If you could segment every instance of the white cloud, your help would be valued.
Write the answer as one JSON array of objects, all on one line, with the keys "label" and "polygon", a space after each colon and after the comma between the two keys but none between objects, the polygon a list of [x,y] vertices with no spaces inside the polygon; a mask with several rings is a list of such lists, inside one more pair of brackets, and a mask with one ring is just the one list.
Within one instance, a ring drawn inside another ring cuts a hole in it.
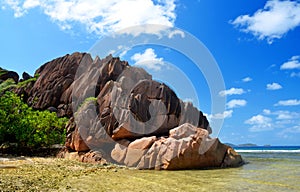
[{"label": "white cloud", "polygon": [[267,84],[266,88],[267,86],[267,90],[277,90],[282,89],[282,86],[280,84],[276,83],[271,83],[273,84]]},{"label": "white cloud", "polygon": [[248,82],[252,81],[252,78],[248,77],[244,78],[241,80],[244,82]]},{"label": "white cloud", "polygon": [[[270,115],[276,116],[276,119],[278,120],[289,120],[287,119],[295,120],[299,120],[300,118],[300,113],[296,112],[294,112],[286,110],[280,110],[272,112],[270,110],[264,109],[263,112],[263,114],[271,116]],[[284,123],[289,122],[287,121]],[[280,123],[282,123],[281,121]]]},{"label": "white cloud", "polygon": [[300,72],[296,73],[297,72],[292,72],[290,76],[293,77],[300,77]]},{"label": "white cloud", "polygon": [[21,2],[20,1],[10,0],[6,0],[2,2],[2,10],[6,10],[7,7],[6,6],[10,7],[14,12],[14,17],[17,17],[15,18],[23,16],[26,12],[26,10],[22,9],[21,4]]},{"label": "white cloud", "polygon": [[268,0],[263,9],[259,9],[252,15],[244,15],[238,16],[235,20],[230,22],[236,27],[241,29],[240,30],[244,32],[253,34],[255,36],[260,40],[264,40],[265,39],[271,44],[275,39],[279,39],[283,37],[287,32],[295,28],[300,25],[300,3],[297,1],[285,0],[281,1],[277,0]]},{"label": "white cloud", "polygon": [[288,139],[294,137],[292,136],[296,136],[296,137],[298,136],[294,134],[299,134],[300,132],[300,126],[298,125],[297,125],[290,127],[286,128],[277,134],[280,136],[284,138],[284,139]]},{"label": "white cloud", "polygon": [[241,107],[245,106],[247,103],[247,101],[246,100],[242,100],[234,99],[230,101],[225,105],[229,108],[232,108]]},{"label": "white cloud", "polygon": [[263,112],[264,115],[258,115],[254,116],[246,121],[244,122],[252,126],[248,129],[253,132],[254,132],[271,130],[276,129],[279,135],[287,137],[293,136],[291,135],[295,133],[300,133],[300,113],[291,111],[285,110],[272,111],[268,109],[264,109]]},{"label": "white cloud", "polygon": [[282,100],[275,104],[275,106],[296,106],[300,105],[300,100],[295,99],[292,99],[288,100]]},{"label": "white cloud", "polygon": [[221,91],[220,90],[219,95],[223,97],[229,95],[240,95],[245,93],[245,91],[241,88],[229,88],[231,89]]},{"label": "white cloud", "polygon": [[40,6],[40,0],[27,0],[23,3],[23,7],[26,11],[26,9],[36,8],[34,7]]},{"label": "white cloud", "polygon": [[291,60],[296,60],[300,59],[300,56],[299,55],[291,57]]},{"label": "white cloud", "polygon": [[277,66],[274,64],[270,65],[267,69],[268,70],[273,68]]},{"label": "white cloud", "polygon": [[207,116],[209,120],[210,119],[224,119],[232,117],[233,111],[234,110],[230,110],[226,111],[222,112],[224,113],[220,113],[212,114]]},{"label": "white cloud", "polygon": [[287,113],[280,113],[282,114],[278,114],[277,119],[281,120],[288,119],[293,119],[293,116],[291,114]]},{"label": "white cloud", "polygon": [[258,124],[263,124],[269,122],[271,122],[271,118],[266,117],[262,115],[258,115],[254,116],[244,122],[251,125]]},{"label": "white cloud", "polygon": [[269,115],[271,114],[271,111],[268,109],[264,109],[263,112],[264,114]]},{"label": "white cloud", "polygon": [[[151,0],[112,0],[108,1],[90,0],[32,0],[27,0],[23,1],[19,0],[4,0],[2,4],[14,10],[14,16],[19,17],[24,16],[30,9],[38,7],[45,15],[49,16],[52,21],[60,26],[64,30],[71,29],[74,25],[79,24],[85,26],[88,32],[99,34],[118,31],[128,27],[146,24],[155,24],[173,27],[176,18],[175,9],[176,7],[175,0],[161,0],[157,1]],[[155,33],[162,29],[145,29],[144,27],[143,32]],[[175,31],[173,35],[177,34],[179,33]]]},{"label": "white cloud", "polygon": [[300,133],[300,126],[299,125],[295,125],[297,126],[294,126],[290,128],[288,128],[282,131],[280,134],[290,133],[294,134],[295,133]]},{"label": "white cloud", "polygon": [[268,117],[261,115],[256,115],[245,121],[246,124],[252,125],[249,130],[249,131],[254,132],[264,131],[273,130],[272,121],[272,119]]},{"label": "white cloud", "polygon": [[134,65],[136,66],[148,68],[148,69],[157,71],[161,70],[161,67],[165,65],[163,59],[164,58],[158,58],[154,50],[155,49],[149,48],[145,50],[144,53],[138,53],[134,54],[131,58],[131,60],[135,61],[135,63]]},{"label": "white cloud", "polygon": [[300,69],[300,63],[299,61],[300,57],[298,56],[294,56],[290,59],[288,59],[290,60],[286,62],[281,65],[280,69],[283,70],[289,70],[296,69]]}]

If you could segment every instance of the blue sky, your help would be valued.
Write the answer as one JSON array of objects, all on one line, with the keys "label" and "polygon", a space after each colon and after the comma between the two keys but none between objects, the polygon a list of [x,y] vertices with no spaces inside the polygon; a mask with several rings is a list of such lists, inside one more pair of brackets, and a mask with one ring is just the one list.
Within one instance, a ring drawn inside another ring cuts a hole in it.
[{"label": "blue sky", "polygon": [[[25,71],[31,74],[42,64],[57,57],[77,51],[86,52],[103,36],[133,25],[146,24],[157,24],[180,28],[190,33],[202,42],[209,50],[218,64],[223,76],[226,88],[220,91],[218,97],[227,97],[226,110],[221,114],[211,114],[211,97],[208,84],[202,74],[196,73],[192,61],[174,50],[158,46],[139,46],[121,53],[121,58],[127,60],[132,64],[143,67],[152,74],[154,78],[164,81],[173,88],[182,99],[191,101],[203,111],[213,122],[213,118],[224,118],[224,124],[219,136],[221,141],[238,144],[243,143],[249,143],[280,145],[300,145],[300,88],[300,1],[280,1],[276,0],[258,1],[226,0],[228,1],[194,0],[189,1],[177,0],[139,0],[135,1],[123,0],[113,1],[79,0],[75,1],[13,0],[2,0],[0,4],[0,17],[1,67],[16,71],[20,74]],[[186,81],[176,82],[175,76],[180,75],[184,76]],[[189,81],[193,83],[194,89],[190,87]]]}]

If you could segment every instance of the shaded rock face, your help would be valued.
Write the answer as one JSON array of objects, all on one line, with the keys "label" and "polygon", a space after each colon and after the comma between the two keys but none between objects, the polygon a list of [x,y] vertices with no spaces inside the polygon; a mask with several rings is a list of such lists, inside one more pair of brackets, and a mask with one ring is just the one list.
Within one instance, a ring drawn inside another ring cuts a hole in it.
[{"label": "shaded rock face", "polygon": [[[79,65],[84,59],[92,61],[91,56],[85,53],[79,53],[77,52],[70,55],[68,54],[62,57],[53,60],[44,64],[35,72],[35,76],[39,76],[35,82],[30,82],[24,86],[17,88],[15,91],[18,95],[23,96],[23,99],[27,104],[35,109],[43,110],[47,109],[51,109],[51,111],[57,111],[58,116],[63,116],[72,117],[73,113],[72,106],[72,96],[71,98],[72,90],[72,84],[74,80],[77,69]],[[23,80],[27,80],[32,77],[28,74],[23,72]]]},{"label": "shaded rock face", "polygon": [[[154,117],[156,120],[152,125],[155,129],[150,133],[155,135],[160,134],[166,134],[170,129],[179,125],[179,121],[181,110],[180,102],[176,95],[169,87],[165,85],[152,80],[143,80],[135,86],[133,90],[131,91],[129,108],[134,117],[136,121],[147,122]],[[148,111],[152,109],[152,116],[150,111]]]},{"label": "shaded rock face", "polygon": [[0,69],[0,80],[1,82],[11,78],[12,79],[16,82],[14,83],[18,83],[19,79],[19,76],[16,72],[12,71],[8,71],[1,68]]},{"label": "shaded rock face", "polygon": [[22,79],[19,81],[25,81],[29,79],[34,78],[28,74],[29,73],[23,72],[22,75]]},{"label": "shaded rock face", "polygon": [[[73,116],[72,101],[73,86],[76,73],[80,64],[89,64],[93,62],[93,60],[89,54],[76,52],[75,53],[66,55],[55,59],[46,63],[36,70],[35,75],[36,81],[29,81],[24,84],[13,89],[13,90],[17,95],[22,96],[23,100],[30,106],[38,110],[47,110],[54,112],[56,112],[59,117],[69,117],[69,118]],[[5,80],[8,78],[12,78],[18,83],[19,76],[14,72],[5,73],[1,73],[6,70],[0,69],[0,71],[1,76],[0,80]],[[32,78],[28,73],[24,72],[20,81],[20,82],[28,80]]]},{"label": "shaded rock face", "polygon": [[31,90],[30,96],[28,99],[28,104],[37,109],[46,109],[49,107],[54,107],[58,109],[59,116],[72,116],[71,97],[72,89],[71,84],[73,83],[74,79],[77,69],[85,54],[78,53],[74,53],[71,55],[67,55],[63,57],[53,60],[45,64],[39,68],[36,72],[36,74],[39,74],[39,77],[35,83]]},{"label": "shaded rock face", "polygon": [[28,104],[37,109],[46,109],[57,112],[58,116],[64,116],[71,117],[66,127],[67,131],[65,148],[59,156],[70,158],[75,157],[81,161],[88,162],[107,161],[141,169],[194,169],[212,167],[225,167],[238,166],[243,162],[240,156],[229,147],[220,143],[218,139],[210,139],[211,129],[206,117],[190,103],[182,102],[167,85],[153,80],[151,76],[143,69],[129,66],[127,62],[109,56],[103,59],[98,57],[94,59],[87,53],[74,53],[51,61],[40,67],[36,72],[39,76],[36,82],[32,82],[18,91],[19,95],[23,94]]}]

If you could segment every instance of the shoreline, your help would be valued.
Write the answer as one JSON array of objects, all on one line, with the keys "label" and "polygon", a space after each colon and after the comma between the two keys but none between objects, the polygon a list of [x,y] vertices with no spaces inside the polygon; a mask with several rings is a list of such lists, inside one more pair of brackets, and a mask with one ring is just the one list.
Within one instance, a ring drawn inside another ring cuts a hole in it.
[{"label": "shoreline", "polygon": [[247,154],[243,153],[243,155],[249,163],[241,167],[237,168],[198,170],[162,171],[132,169],[111,164],[105,165],[78,162],[78,161],[50,157],[46,158],[36,157],[25,157],[15,158],[13,164],[6,162],[0,161],[0,165],[13,165],[18,167],[16,168],[0,169],[0,190],[9,191],[84,191],[93,191],[97,190],[108,191],[160,191],[169,190],[172,185],[172,190],[177,191],[271,191],[282,191],[286,190],[291,191],[300,191],[300,185],[296,179],[300,172],[300,159],[299,154],[293,154],[297,159],[288,158],[287,154],[279,154],[280,156],[276,158],[266,158],[269,156],[256,156],[256,154]]}]

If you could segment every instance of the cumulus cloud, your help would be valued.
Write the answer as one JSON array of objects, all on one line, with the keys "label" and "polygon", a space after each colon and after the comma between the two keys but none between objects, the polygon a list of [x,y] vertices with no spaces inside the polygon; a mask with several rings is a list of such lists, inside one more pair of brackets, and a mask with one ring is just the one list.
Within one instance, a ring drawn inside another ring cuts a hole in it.
[{"label": "cumulus cloud", "polygon": [[248,77],[246,77],[241,80],[244,82],[248,82],[252,81],[252,78]]},{"label": "cumulus cloud", "polygon": [[296,106],[300,105],[300,100],[295,99],[291,99],[289,100],[285,100],[277,101],[279,102],[274,105],[276,106]]},{"label": "cumulus cloud", "polygon": [[246,100],[234,99],[230,101],[225,105],[229,108],[233,108],[246,106],[247,102]]},{"label": "cumulus cloud", "polygon": [[280,113],[282,114],[278,114],[277,119],[282,120],[289,119],[293,119],[293,116],[289,113]]},{"label": "cumulus cloud", "polygon": [[269,90],[277,90],[282,89],[282,86],[280,84],[276,83],[271,83],[273,84],[267,84],[266,89]]},{"label": "cumulus cloud", "polygon": [[26,0],[23,4],[23,8],[24,10],[34,8],[41,5],[40,0]]},{"label": "cumulus cloud", "polygon": [[271,110],[267,109],[264,109],[263,112],[264,114],[269,115],[271,114]]},{"label": "cumulus cloud", "polygon": [[164,66],[165,65],[163,59],[164,58],[158,58],[154,50],[155,49],[149,48],[142,53],[136,53],[130,58],[135,62],[134,65],[136,66],[148,68],[148,69],[157,71],[161,70],[162,66]]},{"label": "cumulus cloud", "polygon": [[246,93],[242,88],[231,88],[227,90],[223,90],[219,92],[219,95],[223,97],[225,96],[232,95],[240,95]]},{"label": "cumulus cloud", "polygon": [[[90,0],[27,0],[23,1],[19,0],[4,0],[2,5],[11,8],[14,12],[14,17],[21,17],[28,13],[33,8],[39,8],[43,14],[47,15],[53,22],[58,24],[63,30],[70,29],[75,25],[78,24],[85,26],[86,30],[91,33],[101,34],[105,33],[118,31],[128,27],[146,24],[155,24],[173,27],[176,18],[175,9],[176,7],[175,0],[162,0],[158,1],[150,0],[112,0],[108,1]],[[160,29],[142,29],[147,30],[142,32],[155,33]],[[178,34],[178,32],[173,32],[173,35]]]},{"label": "cumulus cloud", "polygon": [[251,33],[260,40],[266,39],[270,45],[275,39],[279,39],[283,37],[286,33],[300,25],[300,5],[299,1],[283,0],[285,1],[274,0],[270,0],[266,2],[266,3],[263,9],[259,9],[252,15],[242,15],[237,17],[234,21],[229,22],[242,31],[246,33]]},{"label": "cumulus cloud", "polygon": [[287,136],[292,133],[296,133],[299,127],[300,123],[300,113],[298,112],[291,111],[287,110],[282,110],[272,111],[268,109],[264,109],[262,114],[256,115],[245,121],[245,123],[250,125],[252,126],[248,129],[253,132],[262,131],[272,130],[276,128],[278,131],[279,135],[284,133],[286,137]]},{"label": "cumulus cloud", "polygon": [[272,119],[270,118],[259,114],[259,115],[254,116],[244,122],[247,124],[252,125],[249,130],[249,131],[254,132],[264,131],[273,130],[272,121]]},{"label": "cumulus cloud", "polygon": [[[263,112],[264,115],[271,116],[276,116],[277,121],[278,120],[288,120],[286,119],[299,120],[300,118],[300,113],[296,112],[289,111],[287,110],[283,110],[273,111],[266,109],[264,109]],[[283,123],[281,122],[280,122],[281,124]],[[284,121],[286,122],[288,121]]]},{"label": "cumulus cloud", "polygon": [[300,69],[300,61],[299,63],[300,56],[293,56],[293,57],[289,59],[290,60],[286,62],[281,65],[280,68],[282,70],[287,70]]}]

